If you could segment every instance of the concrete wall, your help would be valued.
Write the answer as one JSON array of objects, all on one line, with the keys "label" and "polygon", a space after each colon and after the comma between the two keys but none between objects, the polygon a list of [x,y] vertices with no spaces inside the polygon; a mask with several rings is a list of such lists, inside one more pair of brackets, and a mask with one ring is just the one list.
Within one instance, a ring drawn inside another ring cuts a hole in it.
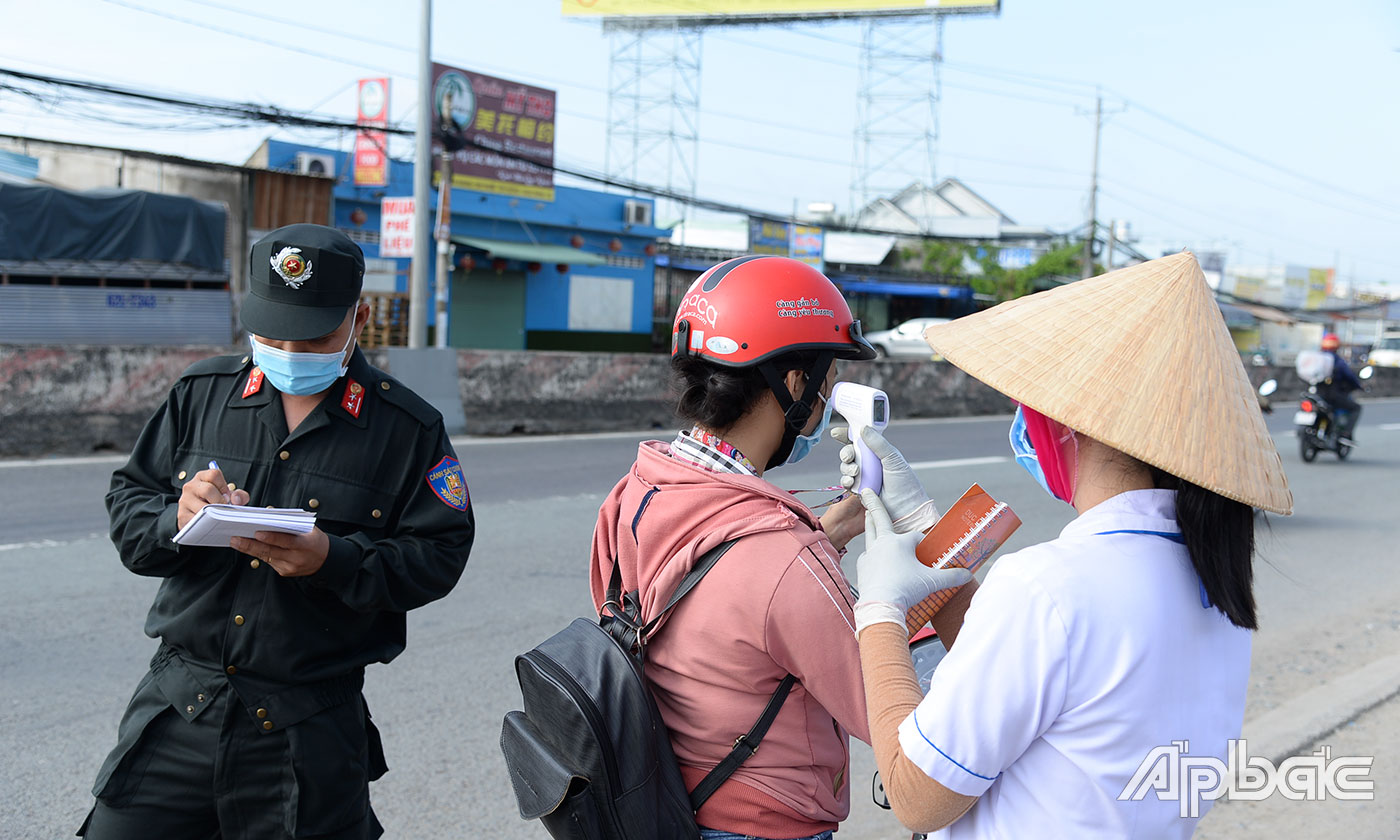
[{"label": "concrete wall", "polygon": [[[178,375],[195,360],[230,350],[219,348],[96,347],[53,347],[0,345],[0,456],[85,453],[105,449],[127,451]],[[460,392],[468,433],[485,435],[677,428],[666,397],[667,358],[660,355],[462,350],[457,353]],[[880,361],[846,368],[852,377],[887,391],[896,417],[955,416],[1010,412],[1010,401],[950,365],[920,362]],[[1280,383],[1275,405],[1287,412],[1304,387],[1290,369],[1248,368],[1255,385],[1271,377]],[[1379,369],[1370,383],[1372,396],[1400,396],[1400,369]],[[391,371],[385,351],[368,351],[371,363]]]}]

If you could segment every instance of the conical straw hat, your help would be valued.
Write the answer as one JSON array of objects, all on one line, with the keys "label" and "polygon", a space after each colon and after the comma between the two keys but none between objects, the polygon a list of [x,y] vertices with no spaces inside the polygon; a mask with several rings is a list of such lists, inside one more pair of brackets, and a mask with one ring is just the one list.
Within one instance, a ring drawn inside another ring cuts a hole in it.
[{"label": "conical straw hat", "polygon": [[924,336],[933,349],[956,366],[1009,397],[1137,459],[1225,497],[1276,513],[1291,514],[1292,500],[1278,452],[1264,424],[1257,397],[1195,256],[1187,251],[1004,303],[987,310],[928,328]]}]

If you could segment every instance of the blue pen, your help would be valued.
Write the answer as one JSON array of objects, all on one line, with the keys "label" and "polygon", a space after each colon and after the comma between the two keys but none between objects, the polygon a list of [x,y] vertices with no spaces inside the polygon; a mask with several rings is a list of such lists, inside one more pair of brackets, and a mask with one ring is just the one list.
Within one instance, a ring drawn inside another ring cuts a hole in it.
[{"label": "blue pen", "polygon": [[[215,460],[210,460],[208,464],[208,469],[212,470],[221,471],[221,469]],[[230,500],[229,496],[224,495],[225,503],[227,503],[232,500]]]}]

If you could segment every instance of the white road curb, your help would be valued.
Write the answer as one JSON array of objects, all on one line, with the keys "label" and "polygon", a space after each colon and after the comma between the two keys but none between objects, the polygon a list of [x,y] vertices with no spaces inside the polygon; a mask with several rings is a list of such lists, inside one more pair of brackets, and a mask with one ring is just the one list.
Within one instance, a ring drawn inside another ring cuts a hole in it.
[{"label": "white road curb", "polygon": [[1393,655],[1371,663],[1357,670],[1322,684],[1245,723],[1243,729],[1250,755],[1267,756],[1276,764],[1286,757],[1296,755],[1363,713],[1400,694],[1400,655]]}]

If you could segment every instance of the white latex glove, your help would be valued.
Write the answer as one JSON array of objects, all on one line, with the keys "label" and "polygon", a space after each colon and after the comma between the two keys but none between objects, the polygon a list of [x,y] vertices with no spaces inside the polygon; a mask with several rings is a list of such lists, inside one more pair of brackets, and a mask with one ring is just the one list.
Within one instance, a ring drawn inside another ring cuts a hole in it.
[{"label": "white latex glove", "polygon": [[894,623],[904,627],[908,610],[935,592],[960,586],[970,581],[972,576],[968,570],[956,567],[935,570],[918,561],[914,550],[922,536],[919,532],[896,533],[887,510],[875,493],[868,489],[861,492],[862,503],[866,509],[866,538],[865,549],[858,559],[858,577],[859,597],[854,608],[857,634],[869,625],[885,622]]},{"label": "white latex glove", "polygon": [[[901,453],[877,430],[871,427],[862,427],[861,434],[863,441],[881,461],[883,470],[883,485],[879,497],[892,520],[895,533],[926,532],[939,518],[938,509]],[[847,426],[831,429],[832,437],[845,444],[840,451],[841,486],[853,491],[859,484],[860,466],[855,446],[850,440]]]}]

